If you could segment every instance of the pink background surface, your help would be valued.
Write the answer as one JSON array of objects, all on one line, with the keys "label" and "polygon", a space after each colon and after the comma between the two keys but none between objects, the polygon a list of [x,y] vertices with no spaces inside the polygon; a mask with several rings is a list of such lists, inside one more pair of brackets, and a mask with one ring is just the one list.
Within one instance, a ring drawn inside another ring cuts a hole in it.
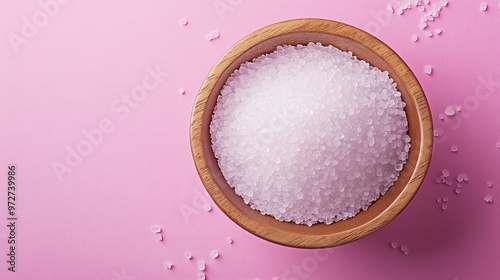
[{"label": "pink background surface", "polygon": [[[247,0],[185,1],[138,0],[132,1],[67,1],[50,7],[50,17],[37,1],[1,1],[0,6],[0,186],[0,279],[197,279],[197,261],[205,260],[207,279],[414,279],[500,279],[500,222],[498,215],[500,202],[500,151],[496,146],[500,139],[500,3],[490,0],[487,12],[480,12],[478,0],[451,1],[427,30],[442,29],[442,35],[429,38],[417,27],[421,12],[413,8],[401,16],[385,12],[389,0],[351,1],[251,1]],[[200,183],[190,153],[188,131],[191,109],[198,89],[211,67],[230,46],[249,33],[270,23],[301,17],[314,17],[342,21],[373,33],[399,53],[420,80],[431,106],[435,127],[439,131],[428,176],[412,202],[393,222],[368,237],[347,245],[326,250],[293,249],[269,243],[242,230],[217,209]],[[17,198],[16,273],[7,271],[7,167],[10,163],[17,166]],[[79,148],[87,154],[59,178],[53,168],[54,163],[66,164],[67,150]],[[82,130],[95,132],[104,120],[111,127],[89,148]],[[122,99],[137,91],[145,79],[150,88],[139,102],[126,103]],[[438,116],[449,105],[462,106],[462,113],[440,120]],[[469,179],[460,195],[455,194],[456,175],[467,172]],[[453,186],[438,184],[434,181],[446,167],[450,172]],[[33,23],[33,15],[41,26],[23,35],[24,18]],[[154,225],[162,226],[164,241],[159,243],[149,228]],[[391,241],[409,247],[409,256],[390,246]],[[148,68],[169,73],[150,80]],[[443,212],[435,199],[446,196],[448,209]],[[205,36],[215,29],[221,38],[208,42]],[[499,200],[488,205],[483,199],[488,193]],[[424,65],[433,65],[434,71],[431,76],[424,73]],[[12,34],[25,37],[22,42],[11,43]],[[214,260],[208,254],[216,248],[221,256]],[[174,264],[173,270],[166,269],[162,263],[168,260]],[[214,208],[210,213],[202,209],[207,202]],[[185,260],[184,251],[193,253],[193,260]],[[421,38],[416,44],[410,40],[412,33]],[[180,18],[188,18],[188,26],[179,25]],[[459,146],[457,154],[450,151],[451,145]],[[225,243],[228,236],[233,238],[234,244]],[[486,181],[494,182],[493,188],[487,188]],[[185,96],[178,93],[179,87],[186,90]]]}]

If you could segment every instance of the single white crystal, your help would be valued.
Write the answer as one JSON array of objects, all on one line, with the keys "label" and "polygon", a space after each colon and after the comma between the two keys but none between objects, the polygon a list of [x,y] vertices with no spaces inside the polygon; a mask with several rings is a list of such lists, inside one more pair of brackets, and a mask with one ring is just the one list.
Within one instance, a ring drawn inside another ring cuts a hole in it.
[{"label": "single white crystal", "polygon": [[433,71],[433,70],[432,66],[428,65],[426,65],[424,69],[425,73],[429,75],[431,75]]},{"label": "single white crystal", "polygon": [[452,146],[451,148],[451,152],[457,153],[456,152],[458,151],[458,147],[456,146]]},{"label": "single white crystal", "polygon": [[445,203],[444,205],[442,205],[441,209],[444,211],[446,211],[448,207]]},{"label": "single white crystal", "polygon": [[451,116],[455,115],[455,108],[454,110],[453,106],[449,106],[445,109],[445,113],[447,116]]},{"label": "single white crystal", "polygon": [[218,251],[216,250],[212,250],[210,253],[210,257],[214,259],[216,259],[219,255]]},{"label": "single white crystal", "polygon": [[169,261],[166,261],[164,264],[166,268],[171,269],[173,268],[173,263]]},{"label": "single white crystal", "polygon": [[419,39],[418,35],[414,34],[411,36],[411,40],[414,42],[417,42]]},{"label": "single white crystal", "polygon": [[181,88],[181,89],[178,90],[178,93],[181,94],[185,94],[185,90]]},{"label": "single white crystal", "polygon": [[207,35],[207,39],[210,41],[214,40],[220,37],[220,35],[218,31],[212,31],[211,33]]},{"label": "single white crystal", "polygon": [[152,226],[151,229],[152,232],[155,233],[161,233],[162,231],[161,227],[159,226]]},{"label": "single white crystal", "polygon": [[397,249],[398,245],[396,242],[391,242],[390,247],[391,245],[391,248],[395,249],[396,247]]},{"label": "single white crystal", "polygon": [[442,175],[446,178],[447,176],[448,178],[450,174],[448,170],[447,169],[443,169],[442,171]]},{"label": "single white crystal", "polygon": [[493,186],[493,182],[491,181],[487,181],[486,184],[488,188],[492,188]]},{"label": "single white crystal", "polygon": [[192,254],[190,252],[186,251],[185,253],[184,251],[184,255],[187,260],[193,259],[191,258],[193,257]]},{"label": "single white crystal", "polygon": [[184,26],[188,24],[188,20],[184,18],[183,18],[179,20],[179,23]]},{"label": "single white crystal", "polygon": [[484,198],[484,201],[488,203],[493,203],[493,196],[491,194],[487,194]]},{"label": "single white crystal", "polygon": [[397,171],[401,171],[403,169],[403,165],[401,164],[396,164],[395,167],[396,172]]},{"label": "single white crystal", "polygon": [[226,241],[228,244],[232,244],[233,242],[232,238],[231,237],[227,237],[226,240]]},{"label": "single white crystal", "polygon": [[488,4],[484,2],[481,2],[480,5],[480,10],[484,12],[485,11],[488,9]]},{"label": "single white crystal", "polygon": [[387,11],[391,12],[389,13],[394,13],[394,9],[391,4],[387,4],[387,8],[386,6]]},{"label": "single white crystal", "polygon": [[206,269],[206,266],[204,261],[200,260],[199,262],[198,260],[198,270],[203,271]]},{"label": "single white crystal", "polygon": [[204,210],[208,212],[210,212],[212,209],[211,205],[207,204],[205,205],[204,206]]}]

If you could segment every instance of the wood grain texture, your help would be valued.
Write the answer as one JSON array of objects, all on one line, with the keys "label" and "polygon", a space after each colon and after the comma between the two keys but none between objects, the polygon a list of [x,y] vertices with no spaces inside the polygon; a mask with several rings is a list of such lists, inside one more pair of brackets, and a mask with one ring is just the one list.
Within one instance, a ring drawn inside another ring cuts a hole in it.
[{"label": "wood grain texture", "polygon": [[[226,52],[214,66],[203,83],[194,104],[190,127],[190,135],[192,154],[199,175],[207,191],[221,210],[235,222],[248,231],[269,241],[288,246],[307,248],[316,248],[336,246],[357,240],[380,228],[392,220],[403,210],[413,197],[423,180],[429,165],[433,143],[431,114],[423,91],[418,81],[409,68],[397,54],[380,40],[361,30],[342,23],[319,19],[296,19],[273,24],[258,30],[245,37]],[[408,160],[396,182],[387,193],[371,205],[368,209],[349,219],[329,225],[317,224],[311,227],[285,222],[280,222],[269,216],[263,215],[247,206],[227,183],[222,174],[212,150],[209,130],[209,126],[218,95],[229,75],[243,63],[261,55],[275,50],[277,46],[285,44],[295,45],[318,41],[324,45],[332,45],[344,51],[350,51],[359,58],[384,71],[388,71],[390,76],[397,84],[406,105],[411,143]]]}]

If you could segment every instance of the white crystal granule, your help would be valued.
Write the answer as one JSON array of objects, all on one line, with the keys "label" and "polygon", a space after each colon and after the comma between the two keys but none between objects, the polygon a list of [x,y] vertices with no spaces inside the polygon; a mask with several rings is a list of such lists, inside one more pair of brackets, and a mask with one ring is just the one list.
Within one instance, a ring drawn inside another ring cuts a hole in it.
[{"label": "white crystal granule", "polygon": [[218,258],[219,256],[219,254],[217,250],[212,250],[210,253],[210,257],[214,259]]},{"label": "white crystal granule", "polygon": [[397,179],[408,157],[410,138],[407,133],[408,123],[400,93],[386,71],[382,71],[357,58],[351,52],[344,52],[332,46],[310,43],[306,46],[280,46],[272,53],[263,55],[241,65],[227,80],[217,101],[210,128],[213,151],[223,174],[228,183],[243,200],[254,209],[283,221],[311,225],[319,222],[329,224],[354,216],[384,194]]},{"label": "white crystal granule", "polygon": [[432,66],[428,65],[427,64],[424,68],[424,72],[429,75],[431,75],[433,71],[433,70]]},{"label": "white crystal granule", "polygon": [[206,269],[206,265],[205,262],[200,260],[199,262],[198,260],[198,270],[203,271]]}]

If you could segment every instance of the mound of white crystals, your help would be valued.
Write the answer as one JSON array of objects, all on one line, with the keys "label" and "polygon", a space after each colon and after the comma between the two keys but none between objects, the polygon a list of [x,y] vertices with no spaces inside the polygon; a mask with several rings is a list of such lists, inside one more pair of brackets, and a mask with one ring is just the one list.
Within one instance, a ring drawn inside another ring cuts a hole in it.
[{"label": "mound of white crystals", "polygon": [[395,181],[407,159],[410,139],[406,132],[408,124],[401,95],[387,72],[383,72],[347,52],[343,52],[334,47],[311,43],[306,46],[284,46],[269,54],[263,55],[240,66],[227,81],[218,99],[210,126],[212,147],[222,172],[229,184],[246,203],[263,214],[273,215],[277,220],[310,225],[320,222],[328,224],[354,216],[361,210],[366,210],[370,204],[384,194]]}]

